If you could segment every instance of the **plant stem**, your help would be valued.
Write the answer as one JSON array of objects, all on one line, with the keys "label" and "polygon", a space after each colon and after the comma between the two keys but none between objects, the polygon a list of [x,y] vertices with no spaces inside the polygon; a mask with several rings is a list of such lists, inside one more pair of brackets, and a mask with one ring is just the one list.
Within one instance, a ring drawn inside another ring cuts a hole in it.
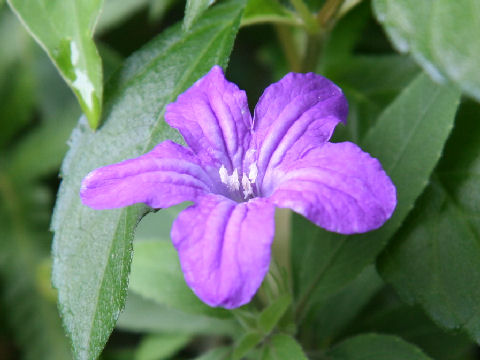
[{"label": "plant stem", "polygon": [[301,0],[290,0],[291,3],[300,17],[301,17],[306,27],[307,31],[308,32],[313,34],[318,32],[320,29],[319,25],[316,18],[310,11],[303,1]]},{"label": "plant stem", "polygon": [[329,30],[334,24],[336,20],[336,16],[340,8],[343,4],[345,0],[327,0],[320,11],[316,17],[318,23],[323,30]]},{"label": "plant stem", "polygon": [[301,60],[299,55],[298,50],[295,46],[295,41],[294,41],[290,27],[284,25],[276,24],[275,28],[279,41],[288,63],[289,67],[292,72],[301,72],[302,68]]},{"label": "plant stem", "polygon": [[324,32],[320,32],[315,34],[308,34],[307,39],[307,45],[306,52],[303,58],[302,65],[302,71],[305,72],[315,71],[320,58],[322,53],[325,37],[326,34]]}]

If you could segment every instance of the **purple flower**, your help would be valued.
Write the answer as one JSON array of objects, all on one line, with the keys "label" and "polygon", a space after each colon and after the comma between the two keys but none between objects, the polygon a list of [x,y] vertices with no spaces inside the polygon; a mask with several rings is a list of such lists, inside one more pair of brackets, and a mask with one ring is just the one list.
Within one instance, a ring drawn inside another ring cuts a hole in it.
[{"label": "purple flower", "polygon": [[165,120],[183,135],[187,146],[182,146],[168,140],[159,144],[151,151],[139,157],[94,170],[82,181],[81,196],[83,203],[95,209],[117,208],[143,202],[154,208],[164,208],[187,201],[195,203],[180,213],[171,230],[171,238],[178,252],[186,281],[199,298],[211,306],[234,308],[249,302],[259,287],[269,267],[271,245],[274,235],[274,207],[290,208],[327,230],[345,234],[365,232],[380,227],[391,215],[396,205],[396,189],[378,161],[351,142],[333,143],[328,142],[337,123],[346,121],[348,106],[342,91],[328,79],[313,73],[303,74],[291,73],[267,88],[255,108],[253,121],[249,111],[245,92],[226,80],[221,67],[215,66],[166,109]]}]

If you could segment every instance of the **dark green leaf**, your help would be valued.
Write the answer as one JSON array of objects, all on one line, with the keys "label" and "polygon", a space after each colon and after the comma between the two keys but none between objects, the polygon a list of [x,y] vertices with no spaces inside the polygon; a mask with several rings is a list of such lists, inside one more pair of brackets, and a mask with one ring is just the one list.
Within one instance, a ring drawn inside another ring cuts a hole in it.
[{"label": "dark green leaf", "polygon": [[361,333],[372,332],[399,336],[403,339],[421,348],[428,355],[437,360],[472,360],[474,344],[465,334],[457,331],[444,331],[434,324],[420,307],[413,307],[405,304],[397,297],[392,288],[387,287],[370,302],[363,313],[355,319],[355,323],[348,327],[342,335],[351,335]]},{"label": "dark green leaf", "polygon": [[398,204],[392,218],[380,229],[366,234],[347,236],[326,232],[299,216],[294,216],[293,231],[296,235],[295,244],[292,248],[293,266],[299,300],[297,304],[297,315],[304,313],[307,304],[329,296],[337,291],[359,274],[364,267],[372,262],[398,228],[413,206],[415,200],[426,186],[430,175],[441,154],[442,149],[454,122],[454,117],[459,100],[459,93],[451,88],[435,84],[423,73],[411,83],[382,114],[365,138],[362,148],[378,158],[396,186]]},{"label": "dark green leaf", "polygon": [[250,351],[255,348],[258,343],[263,339],[263,335],[257,332],[250,332],[245,334],[242,338],[240,338],[234,349],[232,356],[232,360],[239,360],[243,358]]},{"label": "dark green leaf", "polygon": [[312,332],[313,342],[318,345],[328,344],[346,328],[351,324],[351,322],[383,284],[383,282],[375,270],[373,264],[361,272],[359,276],[338,292],[321,302],[316,304],[314,308],[310,311],[308,318],[303,326],[308,325],[308,329]]},{"label": "dark green leaf", "polygon": [[35,96],[34,91],[35,80],[32,70],[32,57],[33,43],[24,29],[11,12],[6,9],[0,11],[0,47],[1,51],[0,56],[0,148],[4,148],[14,135],[18,134],[21,129],[31,120]]},{"label": "dark green leaf", "polygon": [[418,348],[413,345],[406,342],[400,338],[388,335],[368,334],[366,335],[359,335],[355,337],[347,339],[336,346],[328,353],[328,358],[332,360],[420,360],[427,360],[431,359]]},{"label": "dark green leaf", "polygon": [[268,335],[274,328],[287,310],[291,303],[291,299],[290,295],[282,295],[277,298],[264,310],[262,312],[259,317],[258,322],[261,331]]},{"label": "dark green leaf", "polygon": [[95,211],[82,205],[78,194],[81,181],[86,174],[97,167],[140,155],[151,149],[155,144],[167,138],[180,140],[178,134],[163,121],[164,108],[215,64],[225,65],[232,47],[243,7],[243,1],[234,0],[225,2],[213,8],[186,35],[178,25],[168,30],[127,60],[124,66],[112,80],[106,90],[105,119],[104,124],[97,132],[92,132],[82,118],[70,141],[71,148],[62,166],[63,180],[59,193],[53,223],[55,234],[53,250],[54,256],[53,282],[58,289],[61,313],[78,359],[93,359],[99,354],[112,330],[124,303],[131,256],[131,245],[134,229],[145,208],[139,205],[117,210]]},{"label": "dark green leaf", "polygon": [[346,127],[337,127],[335,134],[335,139],[348,140],[355,142],[360,142],[368,131],[373,125],[382,111],[419,73],[419,69],[414,62],[405,56],[393,55],[384,55],[380,56],[356,56],[338,64],[329,66],[328,77],[333,79],[344,91],[349,101],[349,118]]},{"label": "dark green leaf", "polygon": [[480,275],[480,206],[480,128],[478,120],[480,109],[478,105],[467,104],[459,114],[455,130],[447,145],[445,155],[435,172],[431,183],[419,201],[414,211],[383,255],[379,265],[382,274],[409,303],[419,303],[436,322],[446,328],[464,328],[476,342],[480,342],[480,310],[478,306]]},{"label": "dark green leaf", "polygon": [[480,75],[478,69],[480,54],[480,43],[474,40],[480,32],[480,3],[476,0],[461,0],[457,1],[445,0],[426,0],[422,1],[410,0],[375,0],[373,3],[377,18],[381,22],[397,49],[403,52],[410,52],[419,64],[434,78],[441,80],[445,77],[453,81],[464,91],[477,99],[480,99]]},{"label": "dark green leaf", "polygon": [[140,344],[135,353],[134,360],[159,360],[168,359],[186,345],[191,339],[191,337],[187,335],[169,334],[155,334],[151,335],[147,335]]},{"label": "dark green leaf", "polygon": [[153,0],[104,0],[104,5],[95,30],[97,34],[108,30],[113,27],[114,27],[130,16],[148,6]]},{"label": "dark green leaf", "polygon": [[191,27],[198,19],[207,8],[215,2],[215,0],[187,0],[186,3],[185,13],[183,25],[185,31],[188,31]]},{"label": "dark green leaf", "polygon": [[334,68],[349,69],[347,62],[355,55],[355,48],[361,39],[365,29],[371,16],[370,4],[362,2],[362,4],[339,20],[329,35],[325,40],[324,50],[322,52],[322,56],[318,65],[318,72],[332,79],[330,68]]},{"label": "dark green leaf", "polygon": [[129,286],[132,291],[146,298],[167,306],[187,312],[208,314],[210,315],[227,316],[227,312],[220,309],[215,309],[208,306],[201,302],[186,284],[181,269],[177,253],[170,241],[151,241],[136,241],[134,244],[134,255],[133,259]]},{"label": "dark green leaf", "polygon": [[271,339],[266,349],[262,360],[307,360],[307,358],[303,352],[302,348],[294,338],[288,335],[280,334],[275,334]]},{"label": "dark green leaf", "polygon": [[7,0],[10,6],[38,43],[42,46],[59,70],[65,80],[75,93],[84,112],[87,116],[91,127],[96,128],[100,119],[102,102],[103,82],[101,61],[92,38],[94,27],[102,5],[102,0]]},{"label": "dark green leaf", "polygon": [[[10,177],[0,169],[0,302],[1,310],[14,333],[15,344],[21,349],[22,359],[29,360],[47,359],[56,360],[66,360],[71,359],[71,355],[68,342],[63,331],[55,302],[55,293],[51,287],[49,279],[48,260],[50,244],[50,234],[48,230],[49,194],[40,188],[18,186],[18,181]],[[39,215],[47,215],[41,219]]]},{"label": "dark green leaf", "polygon": [[161,305],[149,300],[144,299],[131,291],[127,298],[125,309],[120,316],[117,323],[117,327],[123,330],[138,332],[151,332],[155,333],[164,332],[188,334],[207,334],[232,335],[236,333],[238,327],[234,320],[213,318],[202,315],[187,313]]}]

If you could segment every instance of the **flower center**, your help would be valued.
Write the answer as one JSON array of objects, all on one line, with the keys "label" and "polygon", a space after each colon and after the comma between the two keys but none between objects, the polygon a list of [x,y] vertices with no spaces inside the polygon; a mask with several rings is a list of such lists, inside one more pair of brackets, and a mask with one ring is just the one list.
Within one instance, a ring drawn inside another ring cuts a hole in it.
[{"label": "flower center", "polygon": [[254,192],[254,188],[252,186],[255,182],[258,175],[258,169],[255,162],[249,166],[249,170],[248,177],[245,172],[242,175],[241,182],[240,182],[238,170],[235,168],[231,175],[228,175],[228,172],[224,165],[221,166],[219,170],[219,174],[221,182],[226,185],[227,189],[232,193],[239,192],[241,187],[243,194],[244,200],[248,199],[255,196]]}]

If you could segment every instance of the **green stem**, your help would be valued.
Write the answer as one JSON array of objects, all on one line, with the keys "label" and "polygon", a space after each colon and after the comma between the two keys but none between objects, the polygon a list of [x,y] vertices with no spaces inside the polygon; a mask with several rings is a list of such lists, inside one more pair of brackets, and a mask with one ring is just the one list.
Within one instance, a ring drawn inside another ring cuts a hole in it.
[{"label": "green stem", "polygon": [[292,72],[301,72],[302,68],[301,60],[299,55],[298,50],[295,46],[295,42],[293,38],[292,33],[290,28],[284,25],[276,24],[275,28],[279,41],[288,63],[289,67]]},{"label": "green stem", "polygon": [[323,30],[327,30],[331,29],[336,21],[338,12],[345,0],[327,0],[320,11],[316,17],[318,23]]},{"label": "green stem", "polygon": [[318,32],[320,29],[319,25],[315,17],[310,11],[303,1],[301,0],[290,0],[291,3],[300,17],[301,17],[306,27],[308,32],[313,34]]},{"label": "green stem", "polygon": [[321,32],[316,34],[309,34],[307,38],[307,45],[306,52],[303,59],[302,64],[302,71],[305,72],[315,71],[317,67],[318,62],[321,57],[324,44],[325,36],[325,32]]}]

